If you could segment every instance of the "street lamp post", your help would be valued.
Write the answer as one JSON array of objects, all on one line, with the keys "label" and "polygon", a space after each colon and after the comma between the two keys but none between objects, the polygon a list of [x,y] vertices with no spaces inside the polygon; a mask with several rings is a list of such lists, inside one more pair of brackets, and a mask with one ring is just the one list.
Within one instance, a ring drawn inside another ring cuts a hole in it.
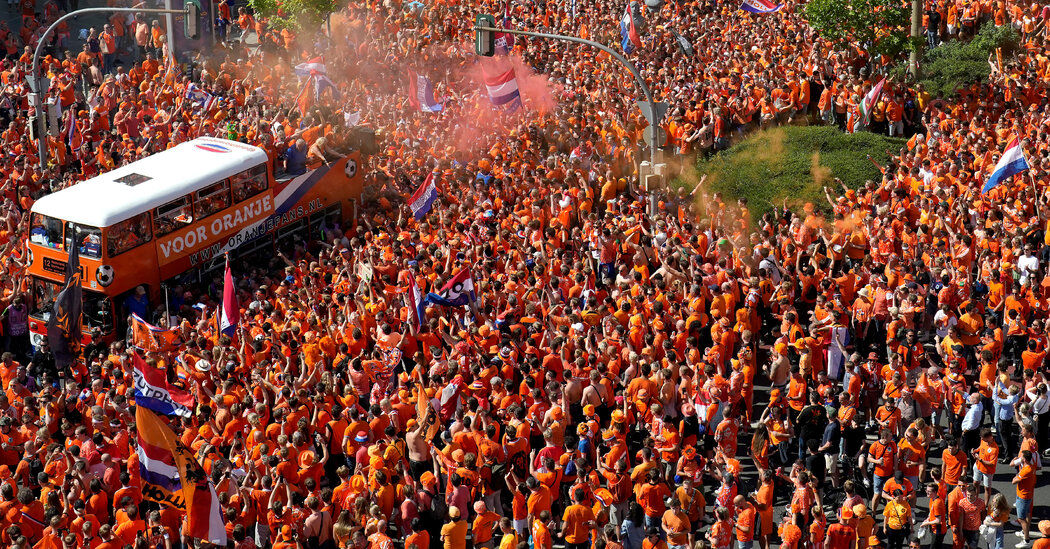
[{"label": "street lamp post", "polygon": [[517,30],[486,26],[474,26],[475,31],[495,32],[572,42],[590,46],[601,50],[609,54],[623,65],[630,72],[643,95],[652,115],[653,141],[650,147],[650,163],[655,167],[657,163],[656,141],[660,122],[659,113],[651,92],[640,73],[631,61],[615,50],[597,42],[573,36]]},{"label": "street lamp post", "polygon": [[[45,169],[47,160],[46,134],[43,105],[45,91],[43,78],[39,70],[40,59],[46,40],[62,22],[76,16],[91,13],[121,13],[125,12],[140,13],[175,14],[189,14],[187,9],[151,9],[129,8],[107,8],[86,8],[73,11],[64,15],[51,24],[41,36],[35,49],[29,74],[27,78],[31,91],[29,103],[34,109],[37,121],[37,143],[39,166],[41,170]],[[168,34],[174,32],[169,25]]]}]

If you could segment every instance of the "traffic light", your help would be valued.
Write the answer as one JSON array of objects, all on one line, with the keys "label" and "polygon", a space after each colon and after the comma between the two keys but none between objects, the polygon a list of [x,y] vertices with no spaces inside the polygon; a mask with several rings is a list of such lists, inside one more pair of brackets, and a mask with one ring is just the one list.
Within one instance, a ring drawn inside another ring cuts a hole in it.
[{"label": "traffic light", "polygon": [[186,11],[184,23],[184,33],[186,38],[192,40],[196,40],[200,38],[200,24],[201,4],[196,0],[185,0],[185,9]]},{"label": "traffic light", "polygon": [[478,14],[476,17],[475,32],[475,53],[480,56],[493,56],[495,53],[495,33],[492,31],[481,30],[483,27],[492,28],[496,27],[494,16],[487,14]]}]

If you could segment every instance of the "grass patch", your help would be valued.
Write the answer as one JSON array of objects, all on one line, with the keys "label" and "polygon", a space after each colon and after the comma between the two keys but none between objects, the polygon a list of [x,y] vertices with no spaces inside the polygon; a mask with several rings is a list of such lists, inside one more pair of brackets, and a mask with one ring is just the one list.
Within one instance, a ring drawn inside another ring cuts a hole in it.
[{"label": "grass patch", "polygon": [[881,181],[881,172],[865,157],[869,154],[884,167],[890,158],[886,151],[897,153],[907,140],[865,132],[846,134],[833,127],[789,126],[758,132],[727,150],[698,162],[698,174],[709,176],[705,185],[707,192],[722,192],[727,200],[746,198],[754,215],[759,216],[773,207],[782,205],[786,199],[789,207],[796,208],[808,202],[825,211],[830,209],[823,196],[822,187],[833,185],[833,178],[840,178],[849,188],[856,188],[868,180]]}]

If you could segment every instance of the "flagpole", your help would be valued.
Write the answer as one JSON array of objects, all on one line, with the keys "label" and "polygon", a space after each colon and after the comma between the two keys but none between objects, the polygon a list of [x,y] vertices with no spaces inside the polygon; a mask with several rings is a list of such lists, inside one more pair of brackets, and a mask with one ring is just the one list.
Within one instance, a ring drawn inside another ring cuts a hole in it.
[{"label": "flagpole", "polygon": [[170,328],[170,317],[168,287],[166,283],[161,283],[164,290],[165,312],[165,322],[163,326],[166,328]]}]

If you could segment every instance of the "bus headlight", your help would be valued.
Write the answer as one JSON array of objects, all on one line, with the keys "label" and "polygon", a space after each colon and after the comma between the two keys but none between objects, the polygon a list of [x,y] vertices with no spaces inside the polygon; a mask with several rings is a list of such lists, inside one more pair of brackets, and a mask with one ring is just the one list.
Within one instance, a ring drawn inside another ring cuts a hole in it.
[{"label": "bus headlight", "polygon": [[95,276],[97,281],[101,286],[106,287],[110,285],[114,280],[115,274],[113,267],[106,265],[101,265],[96,270]]},{"label": "bus headlight", "polygon": [[31,343],[33,347],[38,348],[42,345],[45,340],[46,335],[30,332]]},{"label": "bus headlight", "polygon": [[32,248],[27,244],[26,243],[27,261],[26,265],[30,267],[33,263],[33,257]]}]

